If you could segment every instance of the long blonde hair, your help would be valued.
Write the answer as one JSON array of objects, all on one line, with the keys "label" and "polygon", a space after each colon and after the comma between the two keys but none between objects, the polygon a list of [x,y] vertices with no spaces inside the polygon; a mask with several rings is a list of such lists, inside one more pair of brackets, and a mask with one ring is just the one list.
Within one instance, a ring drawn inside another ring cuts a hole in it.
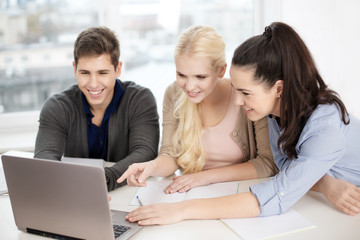
[{"label": "long blonde hair", "polygon": [[[199,105],[189,101],[188,98],[183,91],[175,103],[174,115],[178,120],[178,126],[173,137],[173,151],[174,155],[177,159],[177,163],[181,168],[184,173],[192,173],[201,171],[205,164],[205,153],[202,144],[202,133],[203,129],[201,121]],[[175,60],[180,56],[187,54],[191,56],[196,56],[205,58],[210,60],[213,69],[217,70],[226,64],[225,55],[225,44],[221,36],[217,33],[215,29],[209,26],[192,26],[183,31],[178,40],[174,56]]]}]

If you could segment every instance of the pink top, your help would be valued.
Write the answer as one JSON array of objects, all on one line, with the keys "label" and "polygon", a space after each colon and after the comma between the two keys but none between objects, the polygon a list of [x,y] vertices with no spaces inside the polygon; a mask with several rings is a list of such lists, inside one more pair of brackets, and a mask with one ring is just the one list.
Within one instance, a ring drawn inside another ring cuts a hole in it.
[{"label": "pink top", "polygon": [[230,102],[226,113],[222,121],[215,126],[210,127],[206,127],[203,132],[202,140],[205,151],[206,157],[206,161],[205,165],[203,169],[204,170],[222,167],[242,162],[244,158],[244,155],[239,145],[231,138],[231,134],[233,131],[237,122],[240,108],[240,106],[235,105],[234,89],[232,87]]}]

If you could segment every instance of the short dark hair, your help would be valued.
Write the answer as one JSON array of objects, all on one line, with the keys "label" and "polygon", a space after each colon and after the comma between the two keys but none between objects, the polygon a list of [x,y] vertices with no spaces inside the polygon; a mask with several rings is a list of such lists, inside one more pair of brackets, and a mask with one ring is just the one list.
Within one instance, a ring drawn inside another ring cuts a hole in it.
[{"label": "short dark hair", "polygon": [[111,61],[115,68],[116,68],[119,62],[120,52],[120,45],[118,39],[113,31],[106,27],[91,27],[81,32],[78,36],[74,44],[74,56],[75,66],[77,66],[79,58],[85,56],[95,56],[103,54],[110,54]]}]

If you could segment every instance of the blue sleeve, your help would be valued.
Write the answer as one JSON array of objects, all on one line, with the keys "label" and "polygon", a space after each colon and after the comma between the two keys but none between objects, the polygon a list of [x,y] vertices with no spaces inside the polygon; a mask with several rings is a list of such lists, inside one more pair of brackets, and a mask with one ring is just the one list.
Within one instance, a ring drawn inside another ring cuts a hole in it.
[{"label": "blue sleeve", "polygon": [[266,216],[279,214],[284,212],[288,209],[306,193],[323,175],[327,173],[338,160],[341,159],[345,152],[344,139],[344,135],[337,122],[325,121],[318,121],[307,123],[303,130],[296,147],[298,155],[297,159],[287,160],[287,164],[284,164],[282,168],[279,167],[280,172],[269,181],[258,184],[250,187],[250,190],[259,201],[261,211],[260,216]]}]

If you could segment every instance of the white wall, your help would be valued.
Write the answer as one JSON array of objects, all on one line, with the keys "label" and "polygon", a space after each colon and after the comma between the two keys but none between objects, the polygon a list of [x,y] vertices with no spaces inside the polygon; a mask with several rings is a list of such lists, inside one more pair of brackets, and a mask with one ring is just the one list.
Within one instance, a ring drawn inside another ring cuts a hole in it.
[{"label": "white wall", "polygon": [[359,72],[360,66],[360,1],[358,0],[296,0],[258,0],[264,4],[260,11],[264,12],[262,22],[259,22],[256,31],[263,31],[264,27],[274,21],[282,21],[293,27],[299,34],[305,42],[310,50],[316,63],[321,75],[330,88],[337,91],[351,113],[360,118],[360,76]]}]

